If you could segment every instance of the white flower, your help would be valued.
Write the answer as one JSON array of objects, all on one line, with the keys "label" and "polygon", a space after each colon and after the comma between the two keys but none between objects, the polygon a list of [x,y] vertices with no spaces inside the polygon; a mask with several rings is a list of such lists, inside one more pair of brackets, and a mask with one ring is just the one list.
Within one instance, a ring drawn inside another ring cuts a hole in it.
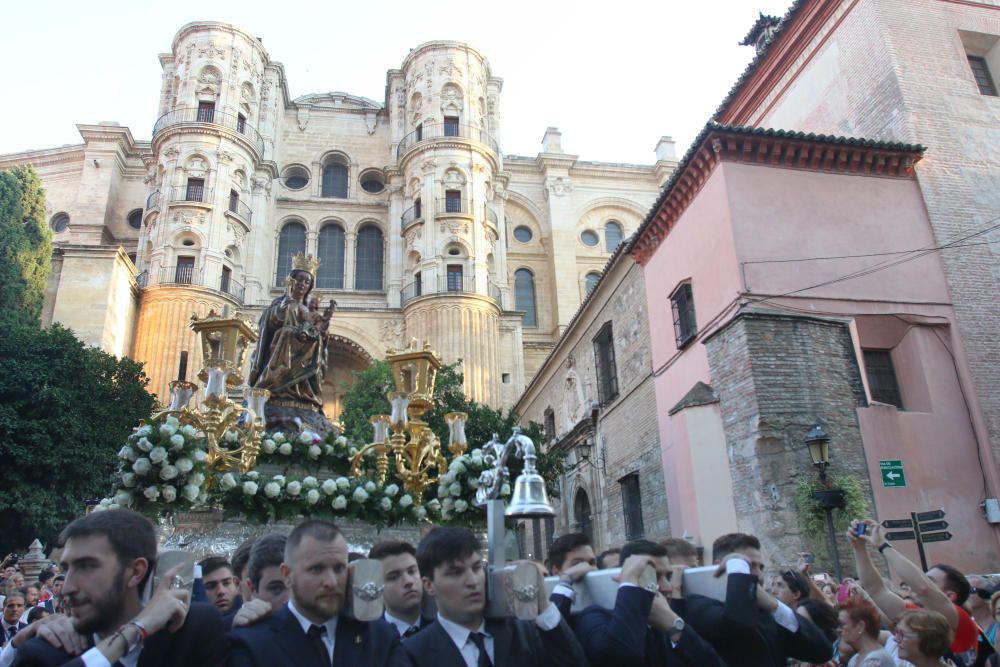
[{"label": "white flower", "polygon": [[166,485],[162,487],[162,495],[164,502],[171,503],[175,501],[177,497],[177,492],[175,487],[170,485]]},{"label": "white flower", "polygon": [[462,495],[462,487],[459,482],[455,482],[449,486],[449,491],[451,495],[457,497]]},{"label": "white flower", "polygon": [[193,457],[196,462],[204,462],[207,458],[207,453],[202,449],[195,449],[193,453]]},{"label": "white flower", "polygon": [[449,471],[456,476],[466,471],[465,467],[460,460],[456,459],[451,462]]},{"label": "white flower", "polygon": [[122,485],[126,487],[134,487],[136,483],[136,475],[133,473],[125,473],[121,475],[122,479]]},{"label": "white flower", "polygon": [[159,491],[158,487],[154,485],[155,486],[150,486],[144,489],[143,494],[149,501],[156,501],[159,497]]},{"label": "white flower", "polygon": [[283,432],[277,432],[272,435],[273,442],[280,444],[285,442],[286,438]]},{"label": "white flower", "polygon": [[418,520],[424,520],[427,516],[427,510],[421,506],[417,506],[414,511],[416,516]]},{"label": "white flower", "polygon": [[205,479],[205,475],[201,473],[194,473],[188,477],[188,483],[196,486],[200,486],[204,483]]},{"label": "white flower", "polygon": [[442,486],[449,486],[456,481],[456,476],[452,472],[448,472],[441,476],[438,483]]},{"label": "white flower", "polygon": [[327,495],[331,495],[337,491],[338,487],[337,483],[332,479],[327,479],[322,483],[321,487],[323,492]]},{"label": "white flower", "polygon": [[164,463],[168,459],[168,455],[167,451],[163,447],[157,446],[149,453],[149,459],[152,463],[156,464],[160,464]]},{"label": "white flower", "polygon": [[284,475],[277,475],[273,476],[272,481],[282,486],[284,486],[286,482],[286,479]]},{"label": "white flower", "polygon": [[308,431],[303,431],[297,438],[298,442],[302,444],[309,444],[313,442],[313,434]]},{"label": "white flower", "polygon": [[405,494],[399,499],[398,503],[401,507],[406,508],[413,504],[412,498],[409,494]]},{"label": "white flower", "polygon": [[132,448],[128,446],[124,446],[118,453],[119,458],[129,461],[135,461],[136,457],[136,453]]},{"label": "white flower", "polygon": [[363,503],[369,498],[369,494],[365,490],[365,489],[359,486],[355,490],[352,497],[356,502]]},{"label": "white flower", "polygon": [[317,487],[318,483],[317,479],[313,476],[306,476],[302,481],[303,486],[308,489],[313,489]]},{"label": "white flower", "polygon": [[273,482],[270,482],[265,485],[264,489],[265,493],[268,497],[275,498],[280,494],[281,488],[278,484]]},{"label": "white flower", "polygon": [[454,502],[454,508],[457,513],[461,513],[465,512],[468,508],[468,503],[464,500],[460,499]]},{"label": "white flower", "polygon": [[375,492],[377,488],[376,484],[372,481],[367,481],[364,486],[366,492],[371,493]]},{"label": "white flower", "polygon": [[433,499],[427,503],[427,508],[431,510],[436,512],[440,510],[441,506],[440,500]]},{"label": "white flower", "polygon": [[139,458],[133,463],[132,468],[136,475],[145,476],[151,469],[151,463],[149,459],[145,458]]},{"label": "white flower", "polygon": [[399,491],[399,487],[395,484],[389,484],[384,490],[385,495],[391,498],[395,496]]},{"label": "white flower", "polygon": [[161,426],[159,430],[160,435],[165,438],[169,438],[176,433],[177,429],[176,427],[168,423]]},{"label": "white flower", "polygon": [[184,486],[182,491],[183,495],[188,502],[193,502],[197,500],[200,494],[200,487],[189,483],[188,485]]},{"label": "white flower", "polygon": [[165,424],[170,426],[176,429],[178,428],[180,423],[178,418],[173,415],[169,415],[165,420]]},{"label": "white flower", "polygon": [[441,506],[442,512],[447,514],[451,511],[454,506],[454,502],[450,497],[444,500]]},{"label": "white flower", "polygon": [[259,479],[260,473],[255,470],[251,471],[246,474],[246,478],[250,480],[255,480]]},{"label": "white flower", "polygon": [[333,509],[340,510],[346,508],[347,504],[346,498],[342,495],[338,495],[332,502]]},{"label": "white flower", "polygon": [[307,492],[306,497],[307,503],[311,505],[315,505],[320,498],[320,493],[315,489],[311,489]]},{"label": "white flower", "polygon": [[333,454],[335,450],[332,446],[328,445],[324,445],[323,448],[324,453],[329,456]]},{"label": "white flower", "polygon": [[384,511],[389,511],[392,506],[391,499],[384,497],[379,501],[379,507]]},{"label": "white flower", "polygon": [[278,450],[280,454],[287,456],[291,454],[292,448],[291,444],[286,442],[286,443],[281,444]]},{"label": "white flower", "polygon": [[341,435],[336,438],[334,442],[338,446],[346,446],[348,442],[347,438],[345,436]]},{"label": "white flower", "polygon": [[300,482],[296,481],[288,482],[286,489],[287,493],[291,496],[299,496],[302,487]]},{"label": "white flower", "polygon": [[132,502],[132,494],[127,491],[118,491],[114,497],[113,502],[121,506],[130,506]]},{"label": "white flower", "polygon": [[449,492],[448,487],[441,483],[438,487],[438,498],[445,498],[449,496]]},{"label": "white flower", "polygon": [[350,486],[350,482],[347,478],[343,477],[338,477],[335,483],[337,487],[340,491],[345,491],[349,490]]},{"label": "white flower", "polygon": [[475,490],[479,488],[479,482],[477,478],[473,477],[469,477],[466,481],[468,485],[471,489]]},{"label": "white flower", "polygon": [[161,469],[159,477],[165,481],[171,480],[177,477],[178,473],[178,468],[172,465],[164,465]]},{"label": "white flower", "polygon": [[271,439],[266,439],[262,444],[262,449],[265,453],[270,454],[274,453],[277,447],[275,441]]},{"label": "white flower", "polygon": [[134,431],[134,435],[138,437],[142,437],[150,435],[152,432],[152,427],[148,424],[143,426],[135,428]]},{"label": "white flower", "polygon": [[232,473],[225,473],[220,480],[220,484],[222,488],[226,490],[231,489],[236,487],[237,483],[236,479]]},{"label": "white flower", "polygon": [[238,441],[238,433],[233,430],[228,430],[224,436],[225,440],[230,443],[234,443]]},{"label": "white flower", "polygon": [[509,483],[504,483],[501,488],[501,495],[505,496],[510,495],[511,491],[511,489]]},{"label": "white flower", "polygon": [[174,434],[176,435],[171,436],[170,441],[171,444],[170,451],[180,451],[183,447],[185,440],[183,436],[179,434]]},{"label": "white flower", "polygon": [[316,459],[322,454],[322,450],[319,446],[315,445],[311,445],[308,449],[308,454],[312,459]]},{"label": "white flower", "polygon": [[185,457],[183,457],[178,459],[175,463],[178,470],[181,474],[187,474],[192,470],[194,465],[192,459]]},{"label": "white flower", "polygon": [[470,455],[473,462],[477,464],[482,464],[483,458],[483,454],[481,450],[475,448]]},{"label": "white flower", "polygon": [[251,496],[256,495],[258,488],[258,483],[251,481],[245,481],[242,486],[243,494]]},{"label": "white flower", "polygon": [[145,437],[141,437],[136,443],[136,447],[145,452],[149,452],[153,448],[153,444]]},{"label": "white flower", "polygon": [[197,434],[197,429],[192,425],[188,424],[181,427],[179,431],[180,433],[189,438],[195,437]]}]

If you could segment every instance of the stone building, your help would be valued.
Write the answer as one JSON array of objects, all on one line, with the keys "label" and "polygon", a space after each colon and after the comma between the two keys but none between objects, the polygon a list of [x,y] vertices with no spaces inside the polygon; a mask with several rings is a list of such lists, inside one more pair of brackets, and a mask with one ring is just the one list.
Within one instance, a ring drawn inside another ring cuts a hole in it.
[{"label": "stone building", "polygon": [[410,50],[399,69],[388,70],[383,103],[336,91],[290,98],[284,70],[253,35],[226,23],[196,22],[183,26],[160,61],[163,71],[159,112],[150,141],[135,141],[129,129],[110,123],[78,125],[84,144],[1,156],[0,168],[32,163],[44,181],[56,249],[43,320],[70,326],[86,342],[146,363],[152,391],[165,398],[168,382],[182,375],[192,380],[202,360],[188,323],[191,314],[229,308],[255,319],[263,307],[279,295],[293,255],[302,251],[321,258],[314,296],[339,303],[331,328],[325,412],[334,419],[349,374],[412,338],[429,341],[449,363],[462,358],[468,396],[494,406],[512,406],[617,246],[634,231],[676,162],[670,138],[660,139],[653,166],[585,162],[562,151],[558,129],[548,128],[535,158],[502,154],[501,80],[481,53],[461,42],[433,41]]}]

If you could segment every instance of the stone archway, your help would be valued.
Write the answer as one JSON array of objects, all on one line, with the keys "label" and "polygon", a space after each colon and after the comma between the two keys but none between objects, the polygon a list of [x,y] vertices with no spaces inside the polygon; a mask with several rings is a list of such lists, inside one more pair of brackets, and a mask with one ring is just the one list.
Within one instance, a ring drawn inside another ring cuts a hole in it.
[{"label": "stone archway", "polygon": [[331,421],[339,421],[342,410],[342,401],[343,397],[353,384],[353,372],[366,369],[374,363],[373,359],[365,349],[355,342],[345,337],[337,335],[330,335],[328,346],[327,372],[324,377],[323,384],[324,412]]},{"label": "stone archway", "polygon": [[581,488],[577,490],[574,502],[574,512],[578,532],[583,533],[593,544],[593,527],[590,502],[587,494],[585,490]]}]

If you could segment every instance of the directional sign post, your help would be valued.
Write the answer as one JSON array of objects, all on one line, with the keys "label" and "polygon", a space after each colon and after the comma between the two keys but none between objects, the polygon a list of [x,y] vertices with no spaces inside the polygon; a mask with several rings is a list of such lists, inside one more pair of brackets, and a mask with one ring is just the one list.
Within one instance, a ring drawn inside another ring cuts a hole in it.
[{"label": "directional sign post", "polygon": [[[924,544],[951,540],[952,536],[950,532],[935,532],[944,531],[949,527],[948,522],[943,520],[947,514],[941,509],[922,512],[911,512],[911,519],[889,519],[882,522],[882,527],[894,532],[885,532],[885,538],[891,541],[916,540],[919,555],[923,569],[927,571],[927,561],[924,549]],[[898,480],[889,476],[896,471],[896,467],[885,464],[897,464],[899,475],[902,476],[902,467],[900,461],[880,461],[884,486],[905,486],[905,476]],[[890,484],[890,480],[902,483]]]},{"label": "directional sign post", "polygon": [[879,460],[879,466],[882,478],[883,486],[887,488],[900,487],[906,487],[906,480],[902,462],[901,460]]}]

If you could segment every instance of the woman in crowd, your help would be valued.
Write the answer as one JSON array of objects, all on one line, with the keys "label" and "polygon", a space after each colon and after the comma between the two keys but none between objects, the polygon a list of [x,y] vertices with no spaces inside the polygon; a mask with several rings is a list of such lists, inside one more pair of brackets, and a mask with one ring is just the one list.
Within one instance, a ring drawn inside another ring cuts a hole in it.
[{"label": "woman in crowd", "polygon": [[903,612],[897,619],[894,636],[898,645],[899,659],[908,661],[915,667],[936,667],[953,664],[942,659],[949,652],[954,633],[945,617],[934,611],[923,609],[911,609]]},{"label": "woman in crowd", "polygon": [[838,606],[839,614],[841,642],[852,646],[855,654],[848,663],[848,667],[896,667],[896,662],[879,641],[880,622],[878,609],[872,603],[857,596],[852,596]]}]

